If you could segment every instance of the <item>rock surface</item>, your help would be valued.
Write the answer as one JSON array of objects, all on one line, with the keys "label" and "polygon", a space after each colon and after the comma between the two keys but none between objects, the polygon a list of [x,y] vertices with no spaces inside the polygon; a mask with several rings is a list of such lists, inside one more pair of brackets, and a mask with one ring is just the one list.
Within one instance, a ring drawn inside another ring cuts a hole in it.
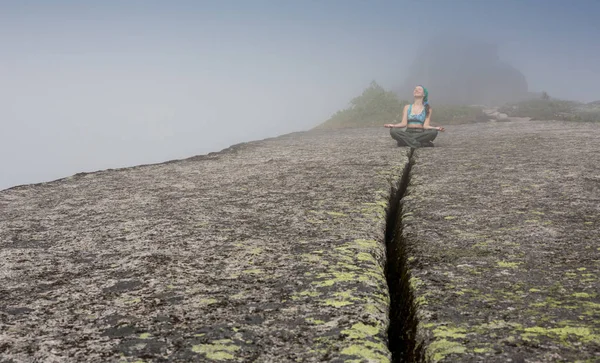
[{"label": "rock surface", "polygon": [[404,233],[418,312],[420,338],[426,342],[429,357],[446,362],[600,362],[600,198],[600,124],[518,121],[511,122],[449,127],[448,135],[440,140],[436,148],[416,151],[409,186],[402,206]]},{"label": "rock surface", "polygon": [[400,178],[407,159],[407,149],[398,149],[385,128],[287,135],[279,138],[244,144],[225,152],[168,163],[78,175],[50,183],[18,187],[0,192],[0,360],[21,362],[120,361],[220,361],[301,362],[364,360],[386,362],[392,357],[387,347],[389,294],[384,274],[385,252],[385,211],[393,184]]},{"label": "rock surface", "polygon": [[352,129],[299,133],[237,146],[223,152],[167,163],[78,175],[50,183],[18,187],[0,193],[0,362],[141,361],[390,362],[387,333],[390,296],[384,274],[385,262],[386,213],[393,189],[408,165],[408,187],[400,209],[401,239],[411,273],[411,295],[403,302],[417,310],[416,336],[431,361],[459,362],[592,362],[600,360],[600,161],[600,124],[545,122],[512,119],[508,122],[450,126],[436,141],[436,147],[410,151],[397,147],[384,128]]},{"label": "rock surface", "polygon": [[495,118],[499,121],[505,121],[509,120],[509,118],[507,114],[503,113],[498,113],[497,117]]},{"label": "rock surface", "polygon": [[509,116],[505,113],[502,113],[498,112],[497,108],[491,108],[489,109],[484,109],[483,111],[485,115],[486,115],[494,121],[508,121],[510,120]]}]

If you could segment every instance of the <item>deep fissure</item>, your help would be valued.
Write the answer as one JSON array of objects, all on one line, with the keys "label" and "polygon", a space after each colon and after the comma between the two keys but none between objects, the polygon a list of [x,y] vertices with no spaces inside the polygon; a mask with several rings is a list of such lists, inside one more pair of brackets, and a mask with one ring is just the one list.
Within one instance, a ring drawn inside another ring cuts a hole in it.
[{"label": "deep fissure", "polygon": [[407,265],[406,246],[406,241],[404,241],[402,215],[403,215],[402,200],[406,195],[411,175],[411,170],[414,164],[414,149],[411,148],[408,154],[408,162],[405,166],[400,179],[392,187],[386,219],[386,232],[385,236],[386,250],[386,266],[385,271],[390,297],[390,308],[389,313],[390,325],[388,329],[388,346],[392,354],[392,362],[396,363],[405,362],[424,362],[424,348],[417,342],[416,335],[417,320],[416,315],[416,306],[410,284],[410,272]]}]

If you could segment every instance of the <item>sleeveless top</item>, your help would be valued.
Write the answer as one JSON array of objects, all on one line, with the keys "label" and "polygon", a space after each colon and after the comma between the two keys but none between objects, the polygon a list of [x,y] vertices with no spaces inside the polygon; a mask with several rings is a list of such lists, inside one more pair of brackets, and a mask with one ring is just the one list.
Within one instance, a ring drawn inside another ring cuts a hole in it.
[{"label": "sleeveless top", "polygon": [[421,113],[417,115],[412,114],[412,103],[409,107],[407,112],[408,116],[408,124],[423,125],[425,121],[426,117],[426,113],[425,106],[423,109]]}]

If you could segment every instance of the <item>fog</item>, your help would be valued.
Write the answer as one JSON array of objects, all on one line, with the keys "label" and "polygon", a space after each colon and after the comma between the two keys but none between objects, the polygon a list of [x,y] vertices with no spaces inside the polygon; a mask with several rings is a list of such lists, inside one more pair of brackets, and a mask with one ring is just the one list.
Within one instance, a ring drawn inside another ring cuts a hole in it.
[{"label": "fog", "polygon": [[[475,60],[466,71],[487,61],[475,61],[483,52],[470,50],[468,44],[490,44],[488,58],[509,66],[524,77],[528,92],[546,91],[552,96],[589,102],[600,99],[600,54],[597,24],[598,2],[581,0],[577,8],[551,1],[376,1],[305,1],[291,2],[266,1],[240,2],[182,1],[106,1],[93,3],[70,1],[0,1],[0,189],[22,184],[44,182],[76,173],[167,161],[220,150],[234,144],[312,128],[343,108],[373,80],[387,88],[396,90],[407,99],[406,85],[427,82],[440,88],[428,86],[433,104],[459,89],[470,91],[474,86],[457,75],[453,64],[465,59]],[[442,33],[456,45],[448,50],[434,43]],[[418,76],[422,63],[435,70],[435,76]],[[482,66],[480,71],[491,75],[490,69]],[[497,81],[493,76],[481,88]],[[458,52],[462,57],[449,57]]]}]

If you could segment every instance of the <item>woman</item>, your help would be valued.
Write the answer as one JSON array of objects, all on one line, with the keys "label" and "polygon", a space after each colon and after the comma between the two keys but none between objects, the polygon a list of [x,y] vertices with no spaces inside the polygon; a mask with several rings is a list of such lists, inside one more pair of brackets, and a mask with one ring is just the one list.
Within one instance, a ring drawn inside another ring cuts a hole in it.
[{"label": "woman", "polygon": [[[413,90],[414,99],[413,103],[404,107],[402,121],[398,124],[385,124],[384,127],[390,128],[390,134],[397,142],[398,146],[409,146],[413,148],[426,147],[430,147],[434,146],[433,141],[437,136],[438,131],[442,132],[446,130],[442,127],[438,127],[430,126],[430,122],[432,110],[428,102],[428,93],[427,89],[419,85]],[[402,129],[406,127],[406,131]]]}]

